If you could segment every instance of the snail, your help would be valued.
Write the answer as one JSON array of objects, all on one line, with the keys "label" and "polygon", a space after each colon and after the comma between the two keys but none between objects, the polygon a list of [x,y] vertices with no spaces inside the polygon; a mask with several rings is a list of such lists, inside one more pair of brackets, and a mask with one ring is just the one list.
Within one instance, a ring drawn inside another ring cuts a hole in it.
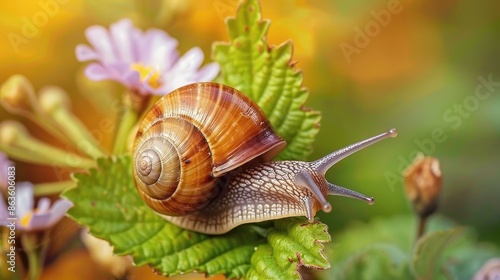
[{"label": "snail", "polygon": [[304,216],[312,223],[317,211],[331,212],[331,205],[327,199],[327,195],[338,195],[360,199],[372,204],[375,199],[326,181],[325,174],[330,167],[347,156],[384,138],[395,137],[398,132],[394,129],[343,148],[313,162],[291,161],[270,161],[285,147],[286,142],[274,132],[263,112],[254,102],[234,88],[217,83],[203,82],[184,86],[160,98],[145,115],[139,126],[133,149],[133,175],[139,195],[152,210],[168,221],[183,228],[207,234],[224,234],[238,225],[295,216]]}]

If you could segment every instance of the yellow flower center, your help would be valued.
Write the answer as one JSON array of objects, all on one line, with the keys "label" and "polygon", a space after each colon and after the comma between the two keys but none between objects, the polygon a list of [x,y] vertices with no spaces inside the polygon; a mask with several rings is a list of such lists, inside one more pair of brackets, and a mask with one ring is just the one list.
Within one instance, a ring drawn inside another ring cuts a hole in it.
[{"label": "yellow flower center", "polygon": [[146,66],[139,64],[135,63],[131,65],[131,69],[136,71],[139,72],[141,80],[144,81],[149,74],[149,79],[148,83],[151,87],[156,89],[160,87],[161,85],[160,77],[160,73],[150,66]]},{"label": "yellow flower center", "polygon": [[33,213],[33,211],[30,211],[27,213],[21,218],[20,223],[20,224],[24,226],[28,226],[30,220],[31,220]]}]

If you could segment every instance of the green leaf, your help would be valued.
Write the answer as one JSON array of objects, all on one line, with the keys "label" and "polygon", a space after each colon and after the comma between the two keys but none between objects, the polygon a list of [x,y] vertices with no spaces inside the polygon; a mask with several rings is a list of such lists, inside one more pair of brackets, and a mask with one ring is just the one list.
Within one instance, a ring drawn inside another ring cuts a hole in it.
[{"label": "green leaf", "polygon": [[[415,243],[417,220],[414,215],[400,215],[388,218],[376,219],[367,223],[354,222],[347,228],[336,235],[334,247],[326,254],[330,256],[334,269],[319,273],[320,279],[415,279],[417,275],[414,270],[415,262],[418,270],[420,279],[472,279],[474,274],[489,259],[500,256],[499,248],[491,244],[478,243],[473,229],[464,231],[457,227],[456,223],[441,216],[436,215],[429,219],[425,236]],[[424,273],[428,270],[431,276]]]},{"label": "green leaf", "polygon": [[145,205],[138,195],[134,185],[132,175],[131,160],[129,155],[112,159],[99,159],[97,169],[92,169],[86,174],[75,174],[74,178],[77,183],[77,187],[67,191],[62,195],[74,203],[74,207],[69,210],[68,215],[81,224],[90,228],[90,232],[97,237],[107,240],[114,248],[115,253],[121,255],[130,254],[134,259],[135,264],[139,266],[148,264],[161,274],[172,275],[193,271],[204,272],[209,275],[224,274],[230,278],[239,278],[244,276],[250,265],[250,259],[256,246],[266,240],[248,226],[242,226],[224,235],[214,236],[206,235],[182,229],[163,220]]},{"label": "green leaf", "polygon": [[247,274],[247,279],[301,279],[298,269],[302,266],[309,268],[326,269],[331,266],[323,254],[323,243],[330,242],[330,236],[327,230],[327,226],[319,222],[313,223],[308,223],[305,219],[299,218],[279,219],[274,222],[274,228],[270,230],[267,237],[269,244],[260,245],[256,250],[251,261],[252,266]]},{"label": "green leaf", "polygon": [[235,87],[255,101],[263,110],[278,134],[286,140],[288,144],[278,157],[279,160],[285,159],[304,160],[310,152],[312,143],[319,129],[320,113],[302,107],[308,97],[308,91],[302,87],[303,74],[295,69],[292,60],[292,43],[288,41],[276,47],[269,47],[265,39],[270,23],[268,20],[261,20],[261,13],[258,1],[250,0],[242,3],[238,9],[236,18],[230,18],[227,22],[231,43],[214,43],[213,52],[214,60],[220,64],[222,75],[219,79],[219,82]]},{"label": "green leaf", "polygon": [[463,228],[453,228],[445,231],[437,231],[429,233],[418,240],[413,252],[412,269],[416,278],[419,279],[435,279],[438,277],[443,277],[442,273],[439,271],[442,266],[442,260],[446,251],[455,240],[463,234],[464,230]]},{"label": "green leaf", "polygon": [[[296,270],[295,266],[290,265],[286,267],[281,267],[274,257],[273,252],[273,248],[267,244],[259,245],[252,257],[251,262],[251,267],[247,273],[246,278],[247,279],[300,279],[300,276]],[[285,262],[289,262],[286,259]]]},{"label": "green leaf", "polygon": [[344,261],[336,265],[334,270],[332,270],[330,274],[332,279],[407,279],[410,273],[407,269],[408,255],[396,245],[380,243],[369,246],[363,250],[357,252]]},{"label": "green leaf", "polygon": [[[322,274],[324,279],[413,279],[410,269],[411,254],[417,222],[414,216],[410,215],[402,215],[389,218],[381,219],[376,219],[368,223],[363,223],[355,222],[344,231],[337,234],[335,248],[330,252],[332,263],[334,269],[328,271]],[[448,220],[437,216],[429,220],[428,229],[430,231],[438,229],[449,228],[455,225]]]}]

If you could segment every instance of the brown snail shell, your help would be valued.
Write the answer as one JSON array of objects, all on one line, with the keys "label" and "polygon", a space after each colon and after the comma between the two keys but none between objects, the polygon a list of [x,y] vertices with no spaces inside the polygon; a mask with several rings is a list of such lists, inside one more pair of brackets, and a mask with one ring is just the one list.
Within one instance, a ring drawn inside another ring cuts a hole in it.
[{"label": "brown snail shell", "polygon": [[286,144],[284,140],[275,134],[261,109],[247,97],[230,87],[214,83],[197,83],[182,87],[161,98],[145,116],[139,128],[134,147],[134,174],[136,174],[136,185],[143,200],[156,212],[169,216],[184,215],[204,208],[219,192],[220,186],[214,182],[217,178],[259,157],[264,161],[270,161]]},{"label": "brown snail shell", "polygon": [[269,161],[286,146],[285,141],[274,132],[261,109],[247,97],[235,89],[221,84],[206,82],[184,86],[162,97],[148,112],[140,124],[133,150],[133,166],[135,183],[140,196],[150,208],[167,220],[184,228],[210,234],[224,233],[241,224],[294,216],[305,216],[312,222],[317,211],[322,210],[329,213],[331,206],[327,199],[327,195],[338,195],[361,199],[373,204],[373,198],[327,182],[324,176],[330,167],[347,156],[384,138],[398,135],[394,129],[343,148],[313,162],[289,161]]}]

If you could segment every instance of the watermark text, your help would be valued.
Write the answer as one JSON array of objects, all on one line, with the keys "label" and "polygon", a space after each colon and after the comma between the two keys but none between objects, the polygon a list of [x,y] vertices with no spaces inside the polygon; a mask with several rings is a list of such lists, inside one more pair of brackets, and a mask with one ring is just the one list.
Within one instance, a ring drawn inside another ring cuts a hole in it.
[{"label": "watermark text", "polygon": [[8,212],[7,219],[8,236],[7,238],[8,248],[6,256],[9,271],[14,272],[16,271],[16,233],[16,223],[17,219],[16,214],[16,171],[14,166],[8,166],[7,169],[7,208]]}]

